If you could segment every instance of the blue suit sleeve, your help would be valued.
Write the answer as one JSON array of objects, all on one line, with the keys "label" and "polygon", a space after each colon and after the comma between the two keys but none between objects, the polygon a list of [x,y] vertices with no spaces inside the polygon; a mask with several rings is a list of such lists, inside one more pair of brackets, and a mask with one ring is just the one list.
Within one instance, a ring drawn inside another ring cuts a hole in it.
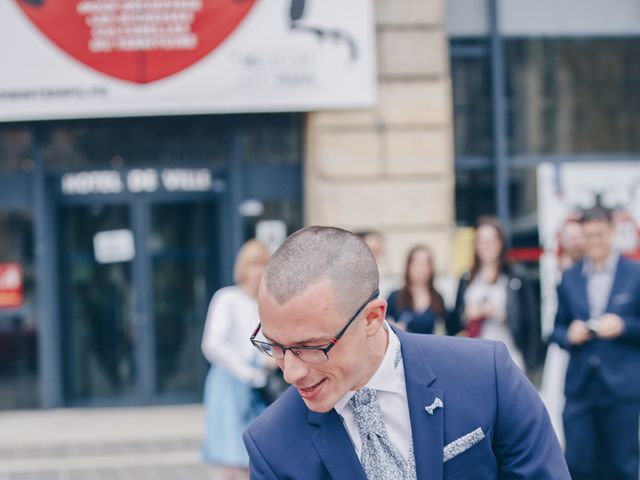
[{"label": "blue suit sleeve", "polygon": [[243,440],[248,452],[250,461],[249,468],[251,480],[277,480],[277,477],[260,451],[258,446],[248,431],[243,432]]},{"label": "blue suit sleeve", "polygon": [[627,315],[621,315],[624,322],[624,329],[620,338],[627,341],[635,343],[640,343],[640,265],[633,261],[634,281],[633,283],[634,291],[632,295],[633,301],[633,308],[631,313]]},{"label": "blue suit sleeve", "polygon": [[499,478],[504,480],[526,478],[564,480],[570,480],[568,469],[560,446],[545,408],[539,395],[520,369],[513,362],[503,343],[497,343],[495,349],[495,363],[497,398],[497,421],[495,427],[494,446],[499,468]]},{"label": "blue suit sleeve", "polygon": [[569,325],[573,320],[567,307],[569,303],[566,290],[566,277],[564,274],[562,280],[557,288],[557,296],[558,304],[555,318],[554,329],[550,337],[550,341],[557,343],[561,348],[569,350],[572,346],[569,342],[567,337]]},{"label": "blue suit sleeve", "polygon": [[625,326],[620,338],[631,341],[636,342],[640,342],[640,317],[636,316],[623,316],[622,318]]}]

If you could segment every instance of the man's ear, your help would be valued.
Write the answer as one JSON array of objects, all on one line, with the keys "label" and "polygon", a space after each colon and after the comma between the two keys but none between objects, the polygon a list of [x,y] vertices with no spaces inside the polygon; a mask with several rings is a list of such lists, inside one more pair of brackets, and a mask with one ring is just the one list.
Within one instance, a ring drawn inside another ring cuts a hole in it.
[{"label": "man's ear", "polygon": [[380,298],[374,300],[367,306],[365,315],[367,334],[369,336],[375,335],[382,326],[385,318],[387,306],[387,300]]}]

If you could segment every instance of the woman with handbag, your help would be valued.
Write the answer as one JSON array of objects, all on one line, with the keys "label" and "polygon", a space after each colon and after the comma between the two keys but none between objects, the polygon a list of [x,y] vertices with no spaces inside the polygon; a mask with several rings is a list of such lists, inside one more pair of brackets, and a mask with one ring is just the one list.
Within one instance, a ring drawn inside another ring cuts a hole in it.
[{"label": "woman with handbag", "polygon": [[537,313],[532,287],[527,274],[523,268],[508,261],[504,233],[498,220],[493,217],[481,217],[477,224],[474,246],[474,258],[472,268],[461,277],[456,298],[455,310],[449,319],[447,331],[451,334],[457,334],[500,341],[506,345],[514,362],[523,370],[536,368],[542,344],[540,321]]},{"label": "woman with handbag", "polygon": [[203,452],[204,461],[221,469],[221,480],[235,480],[248,478],[248,456],[242,441],[242,432],[265,406],[255,393],[255,389],[265,385],[269,368],[264,362],[264,356],[260,355],[248,340],[259,321],[258,309],[256,300],[261,276],[270,254],[265,246],[256,240],[250,240],[242,246],[237,255],[234,268],[234,278],[236,285],[223,288],[216,292],[211,301],[208,312],[202,342],[202,350],[211,366],[205,385],[204,397],[206,428]]}]

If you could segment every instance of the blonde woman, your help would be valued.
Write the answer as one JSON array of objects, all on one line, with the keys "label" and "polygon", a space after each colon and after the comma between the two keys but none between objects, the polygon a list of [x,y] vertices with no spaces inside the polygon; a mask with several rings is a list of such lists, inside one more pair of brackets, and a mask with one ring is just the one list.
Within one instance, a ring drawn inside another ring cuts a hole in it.
[{"label": "blonde woman", "polygon": [[260,279],[269,256],[267,248],[257,240],[250,240],[242,246],[237,255],[234,268],[234,286],[225,287],[216,292],[210,303],[202,340],[202,350],[211,366],[206,382],[204,396],[206,428],[203,456],[205,461],[220,468],[221,478],[225,480],[248,478],[248,457],[241,438],[242,432],[264,407],[253,388],[264,386],[267,371],[263,358],[248,340],[259,321],[258,310],[256,301]]}]

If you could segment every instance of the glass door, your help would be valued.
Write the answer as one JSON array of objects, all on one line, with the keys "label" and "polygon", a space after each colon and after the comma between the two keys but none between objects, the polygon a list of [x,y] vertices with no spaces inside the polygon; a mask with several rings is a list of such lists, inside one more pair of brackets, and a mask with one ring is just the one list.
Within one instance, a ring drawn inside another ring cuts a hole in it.
[{"label": "glass door", "polygon": [[74,405],[132,404],[200,400],[207,365],[200,350],[201,337],[210,297],[215,288],[217,224],[215,203],[209,195],[186,200],[155,201],[149,197],[132,199],[120,204],[101,203],[63,206],[60,211],[61,307],[62,343],[66,403]]},{"label": "glass door", "polygon": [[215,270],[215,209],[212,201],[186,201],[178,203],[157,203],[151,205],[150,220],[150,240],[153,332],[156,393],[164,397],[185,398],[200,399],[206,368],[200,347],[202,332],[213,284],[212,280]]},{"label": "glass door", "polygon": [[99,402],[116,398],[135,398],[137,391],[136,330],[134,326],[134,290],[132,284],[132,261],[121,251],[109,252],[99,245],[100,234],[104,239],[105,232],[131,232],[130,208],[126,205],[101,205],[64,206],[60,213],[60,246],[62,299],[61,304],[62,314],[61,318],[66,401],[71,404]]}]

